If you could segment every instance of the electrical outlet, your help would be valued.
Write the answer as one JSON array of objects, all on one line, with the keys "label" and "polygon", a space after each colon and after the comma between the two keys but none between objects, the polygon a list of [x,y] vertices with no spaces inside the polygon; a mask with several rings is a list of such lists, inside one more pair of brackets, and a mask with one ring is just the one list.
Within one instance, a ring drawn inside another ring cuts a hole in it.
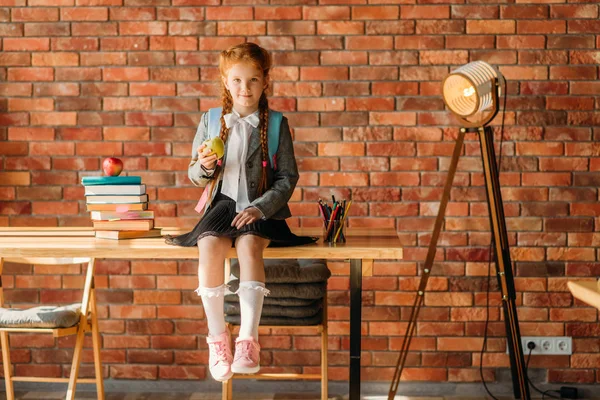
[{"label": "electrical outlet", "polygon": [[[523,352],[526,357],[530,351],[527,345],[531,342],[535,343],[535,348],[531,352],[532,355],[572,355],[572,338],[567,336],[557,337],[535,336],[530,337],[528,336],[522,336],[521,339]],[[508,354],[508,345],[506,351]]]}]

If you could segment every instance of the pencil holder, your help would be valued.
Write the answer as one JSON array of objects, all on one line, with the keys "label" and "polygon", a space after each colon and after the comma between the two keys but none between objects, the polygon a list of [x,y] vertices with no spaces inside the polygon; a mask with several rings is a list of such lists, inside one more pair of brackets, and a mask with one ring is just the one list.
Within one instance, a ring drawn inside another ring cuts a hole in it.
[{"label": "pencil holder", "polygon": [[325,231],[324,236],[324,241],[328,243],[341,243],[345,242],[344,229],[344,224],[340,221],[336,220],[331,222],[331,226]]},{"label": "pencil holder", "polygon": [[332,194],[332,204],[331,206],[321,199],[318,200],[319,211],[323,218],[323,227],[324,225],[323,238],[324,242],[332,244],[337,243],[346,242],[344,228],[349,210],[353,200],[345,201],[347,200],[337,201]]}]

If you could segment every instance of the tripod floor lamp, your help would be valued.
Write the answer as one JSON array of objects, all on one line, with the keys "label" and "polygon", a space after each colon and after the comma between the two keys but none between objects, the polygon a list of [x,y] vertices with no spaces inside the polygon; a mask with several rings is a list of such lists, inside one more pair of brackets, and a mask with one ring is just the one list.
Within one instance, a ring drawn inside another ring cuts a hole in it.
[{"label": "tripod floor lamp", "polygon": [[493,237],[497,278],[500,287],[513,384],[514,398],[530,400],[530,396],[522,347],[515,301],[516,296],[504,214],[494,147],[492,128],[487,125],[498,113],[498,99],[504,78],[496,69],[482,61],[475,61],[460,67],[449,74],[443,81],[443,100],[450,110],[458,118],[462,125],[454,149],[444,189],[427,254],[425,264],[388,396],[388,400],[392,400],[395,396],[408,353],[420,309],[423,304],[427,282],[430,275],[452,185],[466,132],[478,132],[479,136],[491,228]]}]

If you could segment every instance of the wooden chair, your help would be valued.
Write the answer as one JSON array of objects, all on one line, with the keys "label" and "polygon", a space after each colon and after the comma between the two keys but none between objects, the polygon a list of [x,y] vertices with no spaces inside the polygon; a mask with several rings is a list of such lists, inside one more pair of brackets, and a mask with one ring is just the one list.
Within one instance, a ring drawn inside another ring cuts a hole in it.
[{"label": "wooden chair", "polygon": [[[328,359],[327,357],[328,349],[327,306],[326,295],[323,304],[323,314],[322,323],[318,325],[307,325],[299,326],[285,325],[275,326],[259,325],[263,328],[279,329],[284,328],[290,330],[296,329],[305,331],[307,328],[314,329],[316,333],[320,333],[321,337],[321,354],[320,373],[316,374],[278,373],[237,374],[234,374],[232,378],[222,383],[222,400],[232,400],[232,389],[233,379],[281,380],[321,380],[321,400],[328,400]],[[232,334],[239,332],[239,326],[227,323],[225,323]],[[230,274],[230,259],[226,259],[225,264],[225,275],[227,280]],[[232,349],[234,348],[234,344],[232,344]]]},{"label": "wooden chair", "polygon": [[[80,312],[79,321],[76,325],[66,328],[13,327],[0,327],[0,334],[6,392],[6,400],[14,400],[14,393],[13,382],[17,381],[30,382],[68,382],[66,399],[71,400],[75,398],[76,383],[96,383],[98,400],[104,400],[104,391],[100,353],[100,338],[97,319],[96,298],[93,279],[95,259],[89,258],[0,258],[0,278],[3,270],[3,262],[10,262],[24,264],[53,265],[76,264],[88,263],[83,291]],[[21,333],[23,332],[52,334],[54,338],[70,335],[77,335],[69,378],[58,378],[15,376],[11,372],[9,333]],[[95,379],[78,379],[84,340],[86,332],[91,332],[93,343],[93,352],[95,368]],[[4,294],[0,279],[0,307],[4,307]]]}]

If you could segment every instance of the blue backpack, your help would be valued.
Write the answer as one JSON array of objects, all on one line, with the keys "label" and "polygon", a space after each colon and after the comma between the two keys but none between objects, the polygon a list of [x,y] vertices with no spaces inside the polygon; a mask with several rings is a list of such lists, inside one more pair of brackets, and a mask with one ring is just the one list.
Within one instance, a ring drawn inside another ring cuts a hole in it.
[{"label": "blue backpack", "polygon": [[[278,149],[280,130],[281,123],[283,116],[281,112],[269,110],[268,144],[269,159],[272,167],[274,170],[276,167],[276,163],[275,156]],[[210,139],[219,135],[221,127],[220,119],[222,111],[222,107],[208,109],[208,135]]]}]

